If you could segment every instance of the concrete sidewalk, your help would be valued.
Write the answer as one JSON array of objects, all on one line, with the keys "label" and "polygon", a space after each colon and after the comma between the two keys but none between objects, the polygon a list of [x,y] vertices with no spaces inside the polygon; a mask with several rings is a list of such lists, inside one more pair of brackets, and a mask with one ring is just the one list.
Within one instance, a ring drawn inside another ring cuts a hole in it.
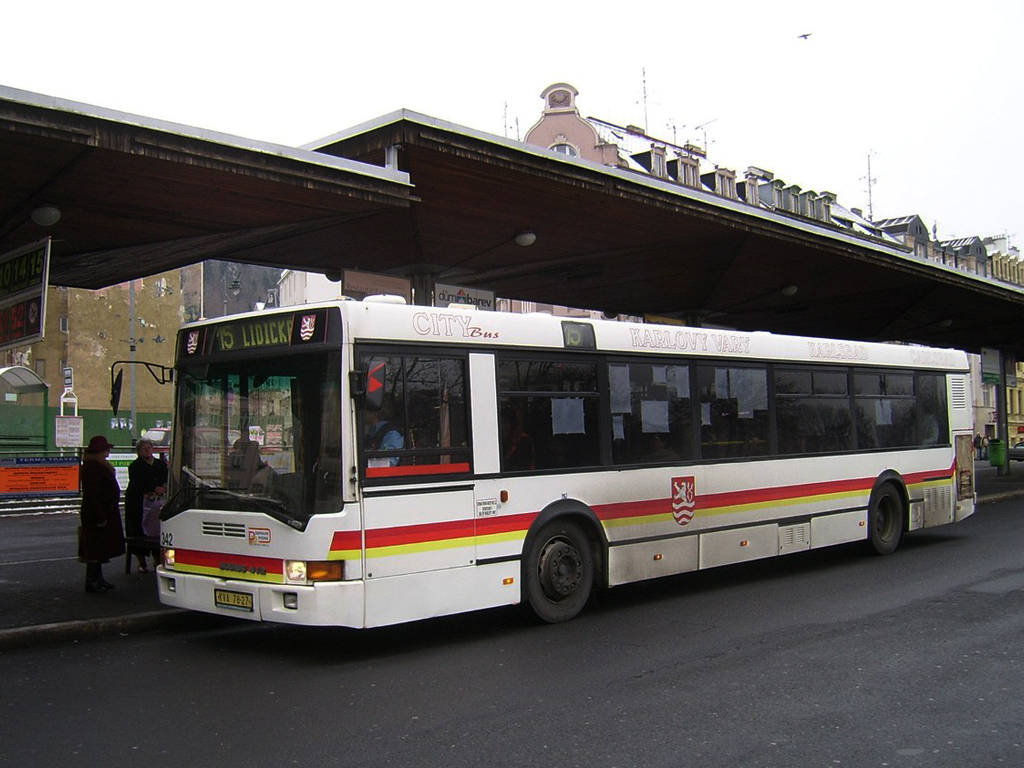
[{"label": "concrete sidewalk", "polygon": [[[84,588],[84,566],[74,557],[78,520],[77,513],[56,513],[0,516],[0,651],[50,642],[89,638],[121,633],[132,633],[157,628],[208,626],[232,621],[222,617],[163,607],[158,600],[155,573],[138,573],[133,562],[132,574],[124,574],[124,557],[104,565],[104,577],[117,586],[114,590],[100,594],[85,593]],[[990,465],[978,463],[976,485],[981,505],[1024,497],[1024,465],[1011,467],[1012,474],[1001,476]]]},{"label": "concrete sidewalk", "polygon": [[163,607],[157,596],[155,572],[144,574],[136,570],[134,560],[131,574],[124,574],[124,556],[103,566],[104,577],[116,586],[114,590],[102,594],[84,592],[85,566],[75,558],[78,521],[77,513],[56,513],[0,516],[0,650],[49,642],[147,630],[156,627],[185,626],[224,618]]}]

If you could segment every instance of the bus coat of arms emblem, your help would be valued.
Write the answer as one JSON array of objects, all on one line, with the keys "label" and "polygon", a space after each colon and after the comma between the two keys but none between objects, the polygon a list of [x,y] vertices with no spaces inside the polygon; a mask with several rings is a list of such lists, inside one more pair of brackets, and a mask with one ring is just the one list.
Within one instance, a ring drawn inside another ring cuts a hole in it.
[{"label": "bus coat of arms emblem", "polygon": [[301,317],[299,332],[300,336],[303,341],[308,341],[314,336],[316,325],[316,315],[305,315]]},{"label": "bus coat of arms emblem", "polygon": [[672,478],[671,482],[672,496],[672,513],[675,520],[679,525],[686,525],[691,521],[694,514],[696,493],[695,486],[695,480],[694,476]]},{"label": "bus coat of arms emblem", "polygon": [[188,354],[195,354],[199,345],[199,331],[189,331],[186,342],[186,346]]}]

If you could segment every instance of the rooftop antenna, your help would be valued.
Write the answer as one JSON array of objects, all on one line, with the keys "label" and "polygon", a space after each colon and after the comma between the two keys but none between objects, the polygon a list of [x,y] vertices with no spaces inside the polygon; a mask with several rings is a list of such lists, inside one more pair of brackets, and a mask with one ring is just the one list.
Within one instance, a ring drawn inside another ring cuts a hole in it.
[{"label": "rooftop antenna", "polygon": [[674,118],[670,117],[666,126],[671,129],[672,135],[672,143],[677,146],[678,143],[677,136],[677,132],[678,126],[674,123]]},{"label": "rooftop antenna", "polygon": [[694,126],[694,130],[700,130],[703,135],[703,148],[706,154],[709,150],[709,146],[707,136],[707,126],[719,120],[719,118],[717,117],[702,124]]},{"label": "rooftop antenna", "polygon": [[505,100],[503,108],[503,121],[504,137],[508,138],[508,126],[507,110],[508,102]]},{"label": "rooftop antenna", "polygon": [[861,178],[867,182],[868,206],[868,220],[874,221],[873,208],[873,185],[878,179],[872,176],[871,165],[871,161],[874,151],[870,150],[867,156],[867,175]]},{"label": "rooftop antenna", "polygon": [[642,84],[643,98],[644,120],[644,133],[648,135],[648,106],[646,82],[646,73],[645,68],[642,68]]}]

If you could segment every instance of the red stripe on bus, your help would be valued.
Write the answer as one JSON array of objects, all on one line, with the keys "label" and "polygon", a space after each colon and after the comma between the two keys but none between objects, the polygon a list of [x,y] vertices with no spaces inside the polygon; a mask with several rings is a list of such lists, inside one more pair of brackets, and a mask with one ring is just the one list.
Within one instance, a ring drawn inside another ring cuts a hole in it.
[{"label": "red stripe on bus", "polygon": [[333,535],[329,551],[357,550],[361,548],[362,544],[362,540],[361,531],[335,531]]},{"label": "red stripe on bus", "polygon": [[202,551],[175,549],[175,562],[184,565],[220,569],[222,564],[227,564],[249,567],[261,568],[269,574],[283,574],[283,564],[281,559],[248,556],[222,553],[214,553]]},{"label": "red stripe on bus", "polygon": [[[714,494],[703,494],[697,489],[695,509],[713,509],[785,500],[797,500],[809,497],[841,493],[857,492],[868,493],[873,488],[876,478],[868,477],[841,480],[733,491]],[[615,519],[635,517],[666,512],[665,499],[643,500],[604,505],[595,509],[601,519]],[[931,470],[902,475],[905,484],[910,485],[930,479],[948,479],[954,475],[955,464],[946,469]]]},{"label": "red stripe on bus", "polygon": [[660,498],[649,500],[624,502],[595,506],[594,510],[600,519],[607,520],[644,516],[653,514],[666,513],[670,511],[668,498]]},{"label": "red stripe on bus", "polygon": [[[366,530],[367,549],[500,534],[512,532],[526,532],[539,513],[531,512],[514,515],[492,517]],[[876,478],[856,478],[710,494],[697,494],[696,509],[710,509],[786,500],[798,500],[815,496],[851,492],[870,492]],[[662,498],[594,506],[594,511],[602,521],[667,513],[670,499]],[[359,531],[336,531],[332,541],[331,550],[359,549],[361,544]],[[953,476],[955,464],[947,470],[932,470],[907,474],[902,477],[908,485],[930,479],[944,479]]]},{"label": "red stripe on bus", "polygon": [[698,487],[696,509],[729,506],[737,506],[756,503],[839,493],[869,491],[875,482],[875,478],[858,478],[842,480],[818,482],[787,486],[781,486],[701,495]]},{"label": "red stripe on bus", "polygon": [[[525,513],[511,516],[482,518],[474,522],[470,519],[437,523],[367,530],[367,549],[471,537],[521,531],[525,534],[538,513]],[[353,550],[361,548],[361,539],[358,531],[336,531],[332,537],[331,551]]]},{"label": "red stripe on bus", "polygon": [[956,474],[956,462],[955,458],[948,469],[943,470],[925,471],[903,475],[905,482],[909,485],[931,479],[950,479]]},{"label": "red stripe on bus", "polygon": [[471,464],[467,463],[458,463],[427,465],[405,465],[382,467],[366,467],[366,478],[373,478],[428,475],[443,474],[469,473]]},{"label": "red stripe on bus", "polygon": [[367,549],[428,542],[460,538],[470,538],[474,536],[475,527],[472,519],[461,520],[379,529],[367,529],[366,534],[366,543]]},{"label": "red stripe on bus", "polygon": [[500,517],[496,516],[477,519],[477,536],[493,535],[521,531],[525,534],[534,520],[539,515],[535,512]]}]

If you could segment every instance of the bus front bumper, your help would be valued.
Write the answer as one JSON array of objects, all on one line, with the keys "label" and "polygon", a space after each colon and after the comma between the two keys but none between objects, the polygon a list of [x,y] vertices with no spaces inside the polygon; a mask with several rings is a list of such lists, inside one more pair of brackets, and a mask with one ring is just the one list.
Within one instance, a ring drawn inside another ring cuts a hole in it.
[{"label": "bus front bumper", "polygon": [[161,566],[157,570],[159,600],[163,605],[255,621],[267,621],[305,625],[338,626],[360,628],[364,626],[364,585],[362,581],[322,582],[313,585],[271,584],[239,580],[223,579],[174,571]]}]

